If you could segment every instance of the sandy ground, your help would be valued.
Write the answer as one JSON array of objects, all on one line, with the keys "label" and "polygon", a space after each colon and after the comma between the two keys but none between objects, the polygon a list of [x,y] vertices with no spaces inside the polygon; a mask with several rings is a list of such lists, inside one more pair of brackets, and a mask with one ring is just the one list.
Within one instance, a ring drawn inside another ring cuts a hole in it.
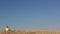
[{"label": "sandy ground", "polygon": [[1,31],[0,30],[0,34],[60,34],[60,32],[52,31],[54,32],[50,31],[41,31],[29,30],[31,31],[27,30],[28,31],[24,30],[15,30],[7,32]]}]

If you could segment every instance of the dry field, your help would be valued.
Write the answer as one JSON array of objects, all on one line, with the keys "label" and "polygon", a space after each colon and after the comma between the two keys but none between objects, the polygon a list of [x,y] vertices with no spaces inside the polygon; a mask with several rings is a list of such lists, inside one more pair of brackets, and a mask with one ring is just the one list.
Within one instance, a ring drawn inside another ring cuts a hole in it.
[{"label": "dry field", "polygon": [[14,31],[6,32],[0,31],[0,34],[60,34],[60,32],[56,32],[46,31],[31,31],[33,30],[29,31],[23,30],[17,30],[19,31],[15,30]]}]

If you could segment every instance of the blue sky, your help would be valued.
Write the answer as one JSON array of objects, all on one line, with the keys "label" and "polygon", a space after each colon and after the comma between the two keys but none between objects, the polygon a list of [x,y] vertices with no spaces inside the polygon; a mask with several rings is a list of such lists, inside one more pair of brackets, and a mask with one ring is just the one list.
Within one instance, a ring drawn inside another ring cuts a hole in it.
[{"label": "blue sky", "polygon": [[0,30],[3,30],[6,25],[9,25],[11,29],[24,30],[60,30],[60,0],[0,0]]}]

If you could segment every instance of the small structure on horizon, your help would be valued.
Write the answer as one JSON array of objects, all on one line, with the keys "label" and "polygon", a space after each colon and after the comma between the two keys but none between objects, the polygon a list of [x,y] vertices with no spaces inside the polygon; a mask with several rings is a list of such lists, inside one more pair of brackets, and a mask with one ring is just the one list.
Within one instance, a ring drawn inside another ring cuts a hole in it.
[{"label": "small structure on horizon", "polygon": [[9,26],[7,25],[4,30],[5,32],[9,32],[10,30]]}]

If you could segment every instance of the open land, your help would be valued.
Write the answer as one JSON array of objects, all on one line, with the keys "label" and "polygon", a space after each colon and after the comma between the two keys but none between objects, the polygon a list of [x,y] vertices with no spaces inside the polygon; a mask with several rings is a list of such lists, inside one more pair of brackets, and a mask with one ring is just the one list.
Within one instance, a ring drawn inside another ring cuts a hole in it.
[{"label": "open land", "polygon": [[58,31],[42,31],[30,30],[15,30],[7,32],[1,31],[0,30],[0,34],[60,34],[60,32]]}]

